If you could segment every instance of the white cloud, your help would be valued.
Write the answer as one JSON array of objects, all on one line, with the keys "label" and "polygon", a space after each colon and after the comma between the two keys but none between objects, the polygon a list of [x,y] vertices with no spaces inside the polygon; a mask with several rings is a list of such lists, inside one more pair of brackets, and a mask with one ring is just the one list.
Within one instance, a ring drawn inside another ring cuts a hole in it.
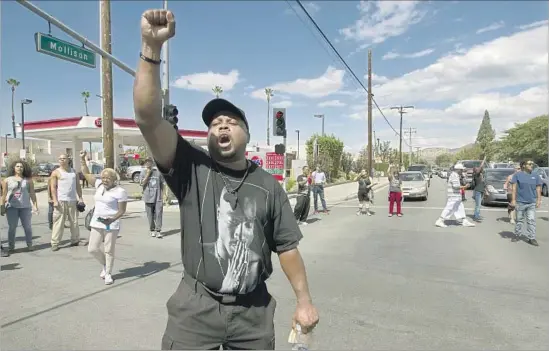
[{"label": "white cloud", "polygon": [[481,28],[476,31],[476,34],[479,34],[491,31],[497,30],[503,27],[504,27],[505,23],[502,21],[498,21],[500,22],[495,22],[491,24],[488,26]]},{"label": "white cloud", "polygon": [[273,108],[287,108],[292,106],[293,105],[292,101],[288,100],[281,100],[283,101],[273,102],[272,104]]},{"label": "white cloud", "polygon": [[346,40],[365,41],[372,43],[380,43],[391,37],[399,36],[406,32],[410,26],[418,23],[423,19],[425,12],[418,9],[420,1],[378,1],[374,2],[368,1],[361,1],[358,7],[360,13],[360,17],[353,25],[339,30]]},{"label": "white cloud", "polygon": [[[333,67],[329,66],[322,76],[315,78],[301,78],[294,81],[276,83],[269,86],[274,92],[274,96],[276,96],[278,92],[294,95],[300,95],[312,98],[326,97],[337,92],[342,88],[344,84],[343,80],[345,72],[344,70],[339,70]],[[250,94],[252,97],[266,101],[266,96],[263,88],[254,91]]]},{"label": "white cloud", "polygon": [[318,107],[340,107],[345,106],[347,105],[339,100],[328,100],[330,101],[325,101],[318,104]]},{"label": "white cloud", "polygon": [[173,87],[204,92],[208,92],[212,93],[212,88],[217,85],[222,87],[225,92],[232,90],[239,81],[239,70],[232,70],[227,74],[215,73],[211,71],[203,73],[197,73],[180,77],[175,80],[172,84]]},{"label": "white cloud", "polygon": [[547,70],[548,54],[545,45],[539,45],[547,42],[547,25],[500,38],[473,47],[462,53],[454,53],[446,55],[427,67],[410,72],[400,77],[389,81],[376,88],[376,100],[382,103],[386,96],[393,102],[412,104],[422,101],[457,101],[462,100],[474,94],[512,86],[542,84],[547,83]]},{"label": "white cloud", "polygon": [[[429,147],[459,147],[474,141],[485,110],[489,110],[492,126],[499,135],[516,123],[522,123],[531,118],[547,113],[548,97],[548,91],[546,86],[536,86],[527,89],[515,95],[498,93],[492,93],[476,94],[442,109],[424,109],[418,108],[408,111],[404,118],[404,126],[417,128],[417,133],[413,140],[414,146]],[[383,138],[394,139],[394,133],[382,120],[374,125],[383,130],[377,133]],[[388,110],[384,112],[396,129],[398,117],[394,117],[394,112]],[[365,112],[353,116],[358,119],[364,119]]]},{"label": "white cloud", "polygon": [[249,85],[244,88],[246,90],[251,90],[255,89],[255,86],[253,85]]},{"label": "white cloud", "polygon": [[519,26],[518,28],[522,30],[532,29],[533,28],[542,26],[546,26],[549,24],[549,20],[542,20],[531,23]]},{"label": "white cloud", "polygon": [[408,54],[399,54],[395,52],[389,52],[385,54],[382,58],[384,60],[389,60],[399,58],[417,58],[426,56],[432,54],[435,50],[431,48],[430,48],[428,49],[427,49],[412,53]]}]

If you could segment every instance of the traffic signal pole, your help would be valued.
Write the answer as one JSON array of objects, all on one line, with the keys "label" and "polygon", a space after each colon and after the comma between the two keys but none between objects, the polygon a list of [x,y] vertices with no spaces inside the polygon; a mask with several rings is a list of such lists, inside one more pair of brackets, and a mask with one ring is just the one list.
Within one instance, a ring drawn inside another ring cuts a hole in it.
[{"label": "traffic signal pole", "polygon": [[287,192],[287,179],[286,175],[287,171],[287,136],[286,129],[283,137],[284,153],[284,162],[283,181],[283,187],[285,192]]}]

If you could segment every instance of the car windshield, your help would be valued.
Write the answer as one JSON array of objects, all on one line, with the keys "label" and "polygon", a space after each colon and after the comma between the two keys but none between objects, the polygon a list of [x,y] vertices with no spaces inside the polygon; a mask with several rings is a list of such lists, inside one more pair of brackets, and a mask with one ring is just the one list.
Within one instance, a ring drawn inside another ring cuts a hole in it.
[{"label": "car windshield", "polygon": [[482,162],[483,161],[463,161],[462,163],[465,168],[469,168],[480,167]]},{"label": "car windshield", "polygon": [[423,181],[424,179],[423,175],[419,173],[402,173],[399,175],[399,179],[402,181]]},{"label": "car windshield", "polygon": [[505,182],[507,177],[512,174],[514,173],[514,169],[511,168],[508,170],[493,172],[489,172],[491,171],[486,172],[486,181],[489,182]]},{"label": "car windshield", "polygon": [[426,170],[427,166],[421,165],[414,165],[416,166],[411,166],[407,169],[410,171],[422,171]]},{"label": "car windshield", "polygon": [[510,168],[511,166],[509,164],[503,163],[498,163],[494,165],[494,168]]}]

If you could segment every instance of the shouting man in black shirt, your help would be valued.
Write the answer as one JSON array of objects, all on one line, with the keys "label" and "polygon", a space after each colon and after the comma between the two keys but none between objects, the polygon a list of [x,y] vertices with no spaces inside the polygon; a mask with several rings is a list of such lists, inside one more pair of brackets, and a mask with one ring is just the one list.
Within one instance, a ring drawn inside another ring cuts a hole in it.
[{"label": "shouting man in black shirt", "polygon": [[205,106],[201,117],[208,128],[208,153],[181,138],[171,124],[161,118],[160,56],[162,44],[176,33],[173,13],[165,10],[147,10],[141,18],[142,49],[134,83],[134,104],[136,121],[168,185],[179,201],[182,227],[181,251],[185,274],[176,291],[167,303],[168,315],[167,327],[162,342],[162,349],[275,349],[274,320],[275,300],[268,292],[265,282],[272,272],[271,252],[277,252],[282,267],[296,294],[297,302],[292,324],[299,324],[306,334],[315,327],[319,319],[310,295],[303,261],[297,247],[302,235],[294,218],[287,195],[272,176],[245,158],[245,148],[250,139],[249,126],[244,112],[226,100],[214,99]]}]

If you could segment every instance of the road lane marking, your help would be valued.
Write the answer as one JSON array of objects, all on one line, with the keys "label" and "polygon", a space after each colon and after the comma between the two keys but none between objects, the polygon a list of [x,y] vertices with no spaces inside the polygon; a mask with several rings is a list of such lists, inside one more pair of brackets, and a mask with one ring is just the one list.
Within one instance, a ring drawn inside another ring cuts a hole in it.
[{"label": "road lane marking", "polygon": [[[416,209],[433,210],[437,210],[441,211],[445,208],[443,207],[421,206],[402,206],[401,209]],[[488,212],[497,212],[508,213],[505,207],[500,209],[496,208],[481,208],[481,213],[485,211]],[[345,208],[358,208],[358,205],[345,205],[341,204],[339,205],[333,205],[334,207]],[[371,205],[370,208],[384,209],[388,210],[388,206]],[[536,210],[536,213],[549,213],[549,210]],[[467,210],[474,211],[474,208],[464,208],[467,212]]]}]

